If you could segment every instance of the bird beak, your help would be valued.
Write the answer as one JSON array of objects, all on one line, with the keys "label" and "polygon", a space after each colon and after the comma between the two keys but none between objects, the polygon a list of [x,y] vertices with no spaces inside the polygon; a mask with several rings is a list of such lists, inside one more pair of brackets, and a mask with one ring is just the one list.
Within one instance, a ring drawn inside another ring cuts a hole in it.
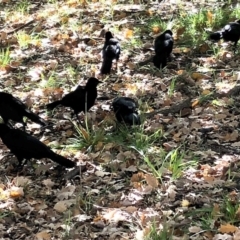
[{"label": "bird beak", "polygon": [[103,82],[98,80],[98,84],[104,83]]}]

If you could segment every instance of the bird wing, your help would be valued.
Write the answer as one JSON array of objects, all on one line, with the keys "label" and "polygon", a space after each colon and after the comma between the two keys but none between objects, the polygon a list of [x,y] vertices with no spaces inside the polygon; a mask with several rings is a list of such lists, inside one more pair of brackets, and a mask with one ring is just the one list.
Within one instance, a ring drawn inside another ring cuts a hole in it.
[{"label": "bird wing", "polygon": [[21,123],[23,116],[24,116],[27,109],[27,107],[22,101],[17,98],[13,97],[11,94],[5,93],[0,93],[0,113],[3,119],[12,119],[16,121],[20,121]]},{"label": "bird wing", "polygon": [[117,39],[112,38],[110,39],[108,40],[110,41],[105,42],[103,49],[103,58],[107,58],[106,57],[114,59],[116,59],[114,58],[118,59],[121,52],[121,50],[119,42]]},{"label": "bird wing", "polygon": [[112,104],[114,111],[115,112],[121,112],[125,114],[134,112],[135,111],[137,106],[136,107],[136,103],[133,99],[126,97],[122,97],[115,99]]},{"label": "bird wing", "polygon": [[232,22],[228,24],[223,28],[223,31],[227,32],[236,31],[237,32],[238,31],[240,35],[240,24],[237,22]]},{"label": "bird wing", "polygon": [[2,102],[4,102],[5,105],[13,109],[20,110],[24,111],[27,107],[21,100],[15,97],[10,94],[6,93],[1,93],[0,97]]},{"label": "bird wing", "polygon": [[82,86],[78,86],[75,90],[65,95],[62,99],[62,101],[63,105],[68,106],[70,106],[74,104],[75,106],[76,102],[79,102],[84,101],[85,95],[85,88]]}]

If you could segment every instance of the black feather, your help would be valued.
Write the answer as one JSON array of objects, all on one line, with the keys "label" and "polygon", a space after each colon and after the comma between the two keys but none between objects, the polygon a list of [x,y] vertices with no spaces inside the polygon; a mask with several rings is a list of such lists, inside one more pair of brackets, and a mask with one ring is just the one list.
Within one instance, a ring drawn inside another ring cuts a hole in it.
[{"label": "black feather", "polygon": [[154,43],[155,55],[153,59],[154,66],[158,68],[164,68],[167,64],[167,59],[169,58],[173,48],[174,41],[172,36],[173,34],[171,30],[167,30],[161,34],[157,37],[156,38]]},{"label": "black feather", "polygon": [[27,117],[34,122],[44,126],[46,125],[46,122],[42,119],[36,114],[29,110],[25,104],[19,99],[8,93],[4,92],[0,92],[0,114],[3,119],[5,124],[9,125],[9,120],[22,123],[25,129],[26,124],[23,120],[23,117]]},{"label": "black feather", "polygon": [[38,159],[47,158],[48,158],[61,165],[67,167],[65,168],[70,168],[75,166],[75,163],[68,159],[64,157],[53,152],[51,149],[36,138],[27,133],[24,132],[18,129],[12,129],[8,127],[8,126],[4,124],[0,124],[0,136],[3,142],[17,158],[19,162],[19,166],[21,166],[23,162],[24,159],[28,160],[32,158]]},{"label": "black feather", "polygon": [[91,78],[89,78],[85,87],[81,86],[78,86],[74,91],[67,94],[61,99],[46,105],[47,108],[51,110],[60,105],[67,107],[69,107],[73,110],[76,115],[81,112],[85,112],[89,110],[94,104],[97,97],[97,85],[102,82],[92,76]]},{"label": "black feather", "polygon": [[240,20],[235,21],[237,22],[231,22],[226,25],[220,30],[216,32],[210,34],[209,37],[212,40],[218,41],[218,40],[222,39],[225,41],[235,42],[234,43],[235,48],[237,44],[237,43],[240,38]]},{"label": "black feather", "polygon": [[101,74],[108,74],[111,72],[112,62],[115,58],[117,62],[118,61],[120,56],[121,50],[120,45],[117,39],[115,39],[110,31],[107,31],[105,35],[105,41],[102,53],[103,59],[103,60],[101,68]]},{"label": "black feather", "polygon": [[141,123],[141,121],[137,111],[136,110],[137,106],[136,102],[132,99],[128,97],[119,97],[115,99],[114,100],[112,104],[112,105],[116,118],[119,122],[123,122],[130,125],[140,125]]}]

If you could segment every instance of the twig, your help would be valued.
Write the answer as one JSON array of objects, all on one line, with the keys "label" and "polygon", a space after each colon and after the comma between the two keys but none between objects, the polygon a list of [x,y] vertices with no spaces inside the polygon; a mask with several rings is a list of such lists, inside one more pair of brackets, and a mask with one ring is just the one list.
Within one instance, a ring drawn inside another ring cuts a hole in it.
[{"label": "twig", "polygon": [[32,20],[28,22],[29,23],[24,24],[21,26],[11,31],[7,32],[7,34],[12,34],[28,26],[34,22],[36,20]]}]

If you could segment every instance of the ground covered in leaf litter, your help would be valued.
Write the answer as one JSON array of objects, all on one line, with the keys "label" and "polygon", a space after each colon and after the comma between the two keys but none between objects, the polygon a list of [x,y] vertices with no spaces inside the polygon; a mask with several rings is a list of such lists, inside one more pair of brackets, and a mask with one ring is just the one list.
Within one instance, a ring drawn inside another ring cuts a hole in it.
[{"label": "ground covered in leaf litter", "polygon": [[[233,56],[231,49],[220,46],[224,50],[217,56],[207,52],[210,43],[193,46],[184,45],[184,28],[172,27],[176,39],[172,59],[167,68],[161,72],[155,69],[148,60],[153,55],[152,46],[154,36],[161,28],[152,28],[147,22],[158,15],[164,22],[169,22],[171,17],[178,19],[179,6],[172,2],[141,4],[128,4],[112,1],[98,3],[73,0],[65,1],[30,3],[21,4],[10,1],[3,1],[1,11],[1,48],[9,47],[11,63],[1,67],[1,88],[17,96],[52,125],[42,132],[37,124],[28,123],[28,131],[61,154],[82,165],[79,175],[74,177],[47,160],[29,162],[20,174],[15,172],[14,165],[17,159],[8,156],[8,149],[1,144],[0,205],[0,238],[5,239],[145,239],[154,228],[167,231],[167,238],[159,234],[158,239],[194,239],[239,239],[238,224],[239,220],[238,197],[239,181],[238,166],[240,141],[238,132],[239,116],[237,96],[239,91],[238,55]],[[43,106],[75,88],[77,84],[83,84],[90,75],[100,78],[105,82],[99,88],[99,95],[110,98],[107,100],[98,100],[88,115],[90,131],[77,130],[69,120],[71,113],[65,109],[59,109],[52,115],[46,112]],[[129,129],[116,126],[113,115],[110,109],[111,99],[121,95],[129,96],[138,100],[139,106],[144,122],[142,126]],[[112,30],[121,43],[123,50],[118,66],[109,77],[100,77],[99,72],[103,40],[101,33],[103,27]],[[200,4],[185,2],[180,7],[187,12],[197,12]],[[208,11],[208,21],[212,19],[214,12]]]}]

